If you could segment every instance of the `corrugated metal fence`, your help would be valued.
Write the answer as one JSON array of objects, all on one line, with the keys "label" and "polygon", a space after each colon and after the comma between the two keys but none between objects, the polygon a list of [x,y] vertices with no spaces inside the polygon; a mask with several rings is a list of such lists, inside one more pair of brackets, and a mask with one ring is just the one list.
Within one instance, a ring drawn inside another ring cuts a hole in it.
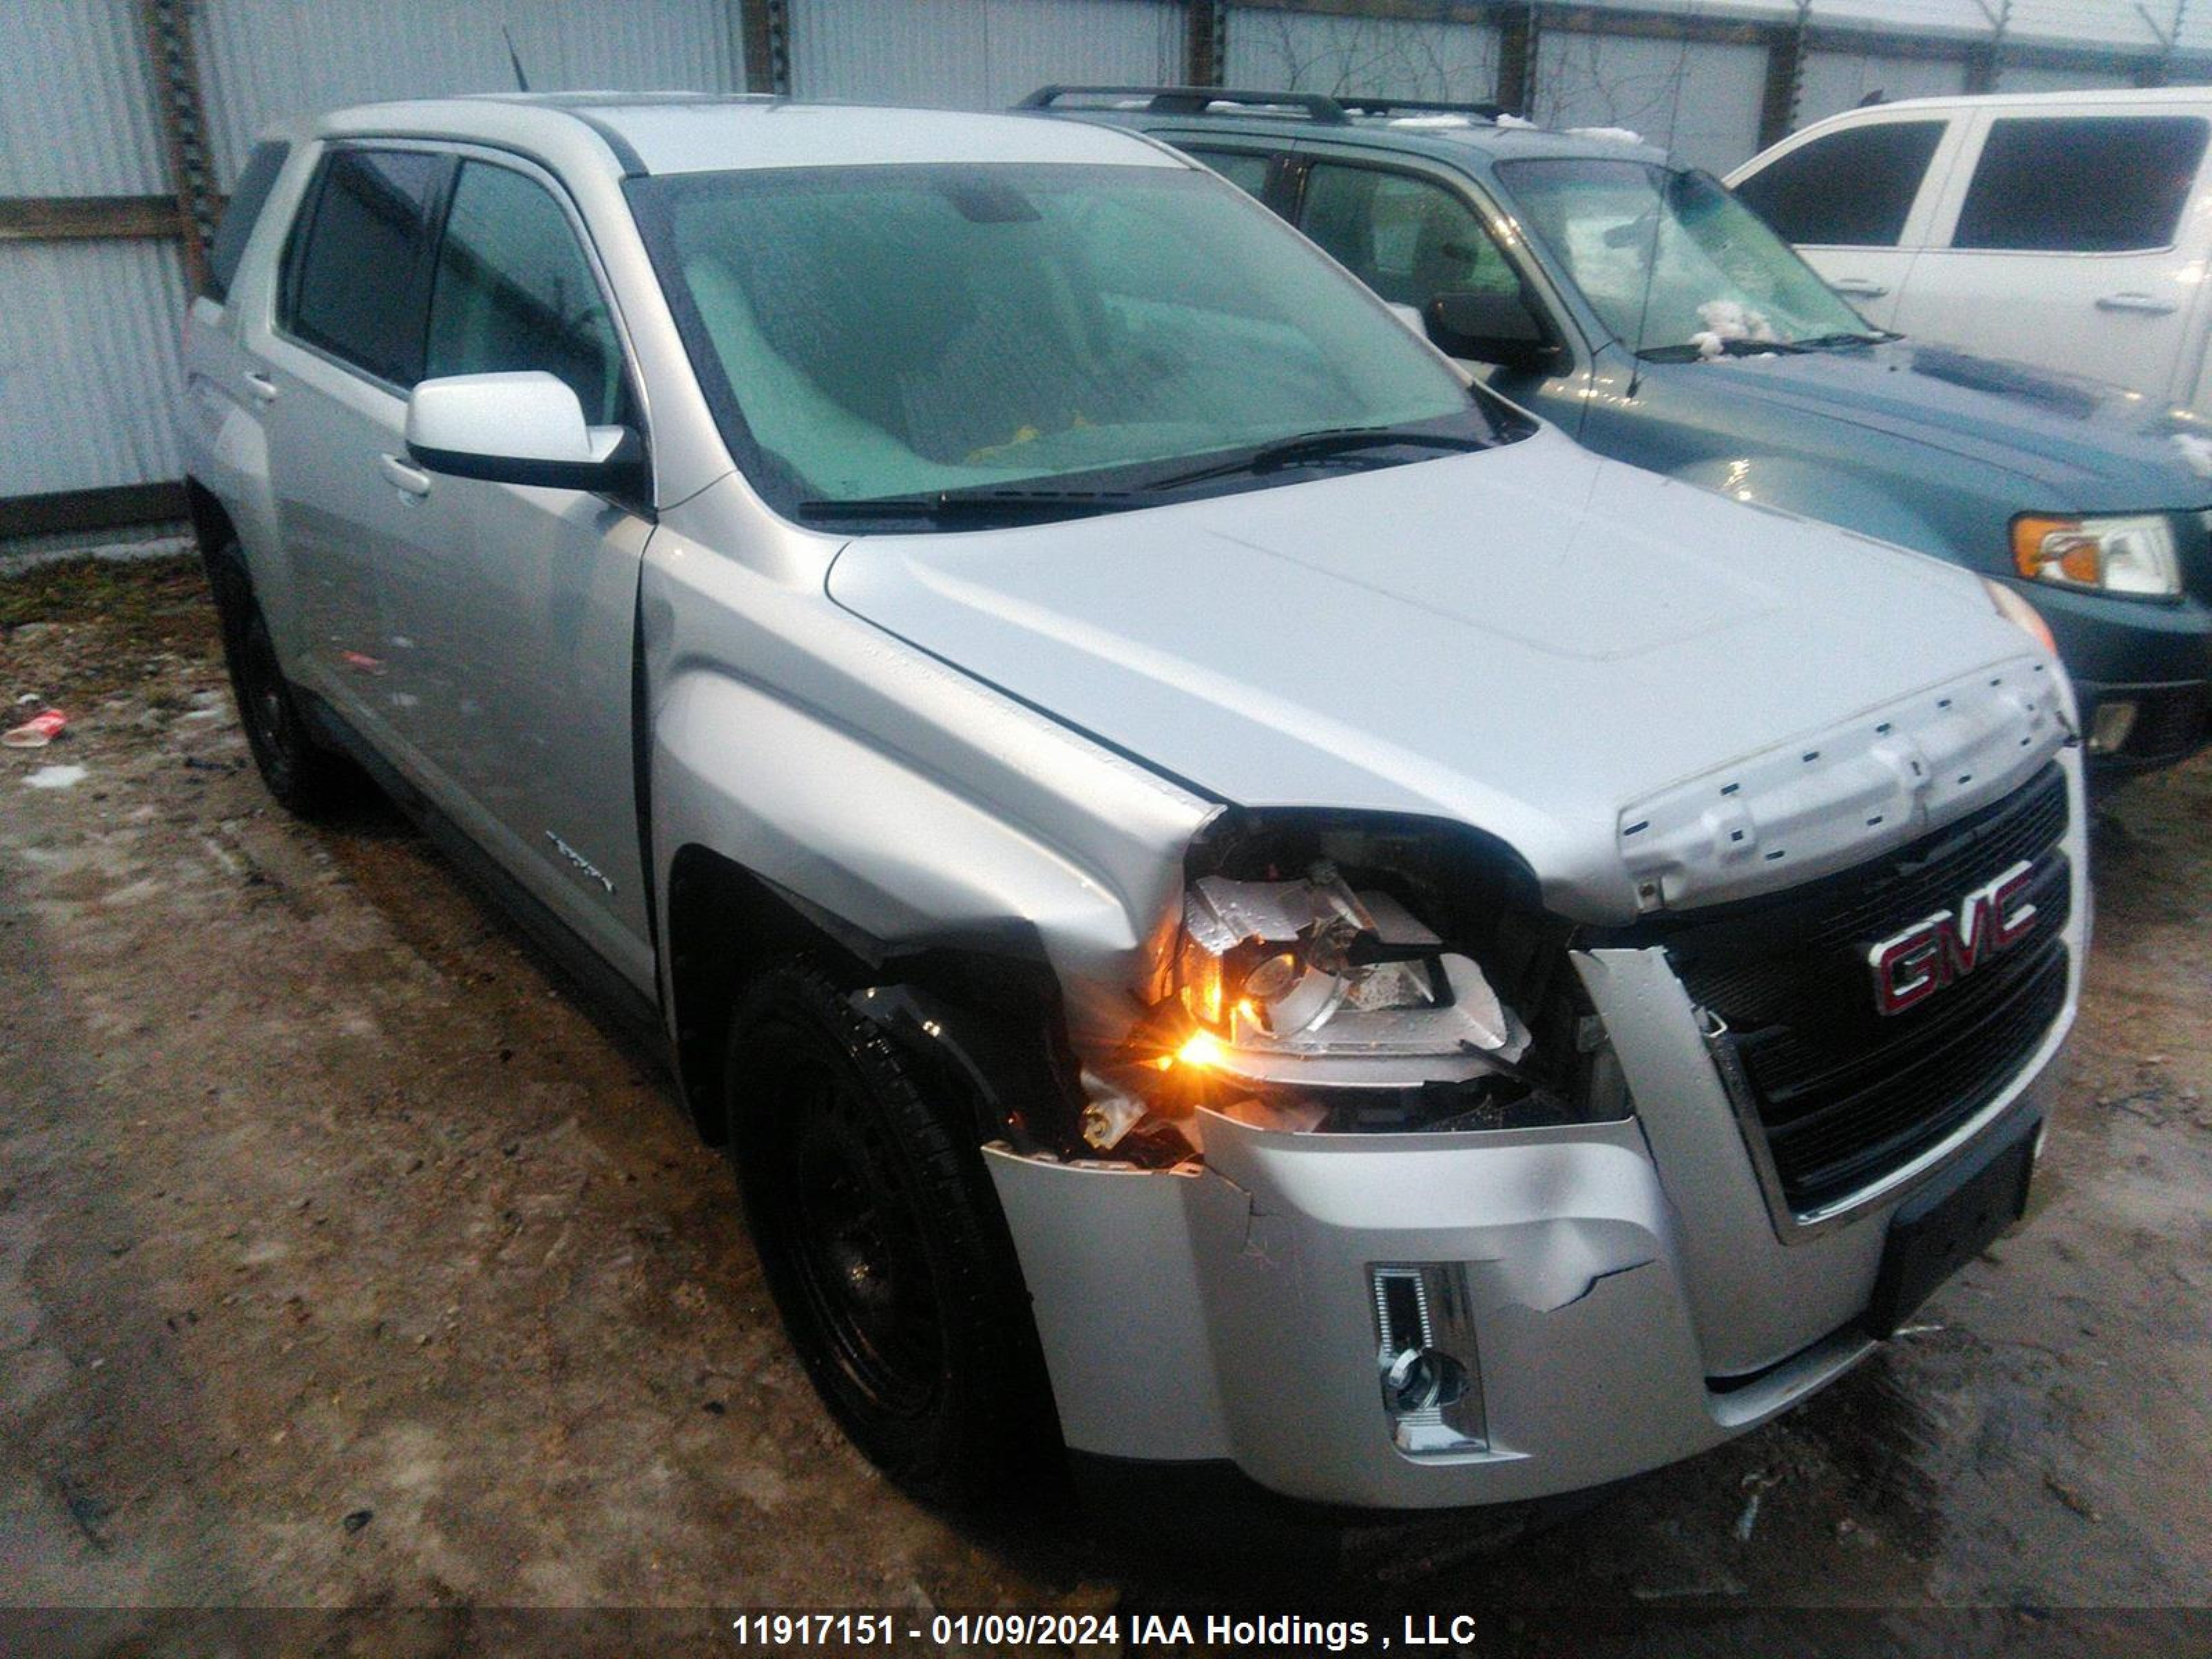
[{"label": "corrugated metal fence", "polygon": [[1003,108],[1047,81],[1169,85],[1182,79],[1185,44],[1182,6],[1162,0],[792,0],[790,91],[803,98],[849,99],[972,109]]},{"label": "corrugated metal fence", "polygon": [[363,100],[510,88],[509,40],[537,88],[687,87],[979,108],[1001,107],[1044,81],[1152,84],[1185,82],[1507,102],[1547,125],[1628,126],[1717,171],[1735,164],[1783,131],[1881,92],[1892,98],[1978,88],[2037,89],[2212,76],[2212,8],[2177,0],[1735,0],[1718,9],[1692,0],[0,0],[0,534],[149,509],[179,469],[169,424],[179,387],[175,347],[187,284],[183,206],[199,199],[172,161],[161,100],[175,87],[154,71],[163,21],[188,36],[211,190],[227,192],[258,129],[290,114]]}]

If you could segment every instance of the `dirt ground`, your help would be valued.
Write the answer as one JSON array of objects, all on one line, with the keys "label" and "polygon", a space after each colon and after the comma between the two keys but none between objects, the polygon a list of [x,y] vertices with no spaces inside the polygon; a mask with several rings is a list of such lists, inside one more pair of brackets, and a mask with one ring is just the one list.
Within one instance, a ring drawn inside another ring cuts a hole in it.
[{"label": "dirt ground", "polygon": [[[1218,1567],[1203,1551],[1136,1557],[1051,1505],[1000,1522],[952,1523],[891,1491],[841,1441],[785,1348],[716,1153],[698,1145],[652,1059],[605,1027],[407,826],[381,809],[325,830],[291,823],[266,799],[235,726],[197,570],[176,562],[58,566],[0,580],[0,695],[56,702],[73,724],[48,750],[0,752],[0,1653],[587,1651],[665,1650],[714,1632],[708,1607],[1050,1608],[1130,1614],[1190,1601],[1273,1610],[1291,1593]],[[1711,1652],[2212,1651],[2212,763],[2133,785],[2105,804],[2096,833],[2097,945],[2063,1100],[2030,1222],[1940,1292],[1906,1336],[1801,1411],[1714,1454],[1646,1479],[1505,1552],[1469,1556],[1421,1541],[1301,1599],[1382,1617],[1474,1614],[1480,1651],[1540,1650]],[[237,1608],[360,1609],[347,1620],[192,1614]],[[631,1609],[590,1620],[511,1607]]]}]

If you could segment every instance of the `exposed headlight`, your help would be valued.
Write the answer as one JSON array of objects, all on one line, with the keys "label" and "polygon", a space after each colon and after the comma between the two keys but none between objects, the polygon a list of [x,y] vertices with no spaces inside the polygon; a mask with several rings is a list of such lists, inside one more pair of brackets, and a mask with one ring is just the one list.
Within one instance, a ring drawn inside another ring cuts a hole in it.
[{"label": "exposed headlight", "polygon": [[2055,657],[2058,654],[2055,638],[2048,624],[2029,601],[2010,587],[2000,582],[1984,578],[1983,584],[1998,613],[2028,634],[2047,653]]},{"label": "exposed headlight", "polygon": [[2136,596],[2171,597],[2181,592],[2179,564],[2171,522],[2160,515],[2069,518],[2023,515],[2013,520],[2012,537],[2014,565],[2021,576],[2065,586]]},{"label": "exposed headlight", "polygon": [[1449,1083],[1510,1067],[1528,1049],[1530,1034],[1469,957],[1447,950],[1439,936],[1385,891],[1355,890],[1325,860],[1292,881],[1247,881],[1208,875],[1188,892],[1176,993],[1195,1026],[1192,1053],[1225,1074],[1257,1080],[1345,1085],[1404,1083],[1402,1066],[1382,1079],[1367,1062],[1418,1060],[1424,1080]]},{"label": "exposed headlight", "polygon": [[1429,818],[1289,808],[1226,811],[1192,843],[1180,927],[1144,985],[1146,1012],[1116,1045],[1083,1055],[1084,1139],[1094,1150],[1139,1163],[1163,1164],[1202,1149],[1209,1113],[1264,1130],[1296,1133],[1492,1132],[1624,1120],[1632,1113],[1620,1063],[1571,961],[1574,926],[1544,911],[1534,874],[1510,847],[1479,830]]}]

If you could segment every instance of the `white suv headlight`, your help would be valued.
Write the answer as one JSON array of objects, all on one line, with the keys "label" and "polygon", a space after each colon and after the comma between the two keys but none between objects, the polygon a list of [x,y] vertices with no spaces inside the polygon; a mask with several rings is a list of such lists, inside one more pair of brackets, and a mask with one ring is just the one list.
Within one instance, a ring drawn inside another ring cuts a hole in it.
[{"label": "white suv headlight", "polygon": [[2171,522],[2161,515],[2140,515],[2068,518],[2023,514],[2012,522],[2012,540],[2014,565],[2021,576],[2065,586],[2135,596],[2172,597],[2181,592],[2179,563]]}]

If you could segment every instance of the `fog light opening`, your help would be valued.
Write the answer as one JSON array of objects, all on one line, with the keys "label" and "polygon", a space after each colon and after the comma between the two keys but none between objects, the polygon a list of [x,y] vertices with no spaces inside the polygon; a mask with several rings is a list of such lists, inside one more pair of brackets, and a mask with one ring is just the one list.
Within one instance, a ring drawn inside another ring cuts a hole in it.
[{"label": "fog light opening", "polygon": [[1442,1455],[1487,1449],[1487,1431],[1475,1345],[1463,1270],[1455,1264],[1433,1263],[1370,1267],[1370,1282],[1378,1344],[1376,1354],[1382,1401],[1395,1444],[1407,1455]]},{"label": "fog light opening", "polygon": [[1426,1348],[1401,1350],[1386,1371],[1386,1385],[1398,1410],[1406,1413],[1437,1409],[1463,1401],[1468,1386],[1466,1368],[1449,1355]]},{"label": "fog light opening", "polygon": [[2088,746],[2090,754],[2106,755],[2121,751],[2131,736],[2139,715],[2139,704],[2132,699],[2110,699],[2099,702],[2092,720]]}]

